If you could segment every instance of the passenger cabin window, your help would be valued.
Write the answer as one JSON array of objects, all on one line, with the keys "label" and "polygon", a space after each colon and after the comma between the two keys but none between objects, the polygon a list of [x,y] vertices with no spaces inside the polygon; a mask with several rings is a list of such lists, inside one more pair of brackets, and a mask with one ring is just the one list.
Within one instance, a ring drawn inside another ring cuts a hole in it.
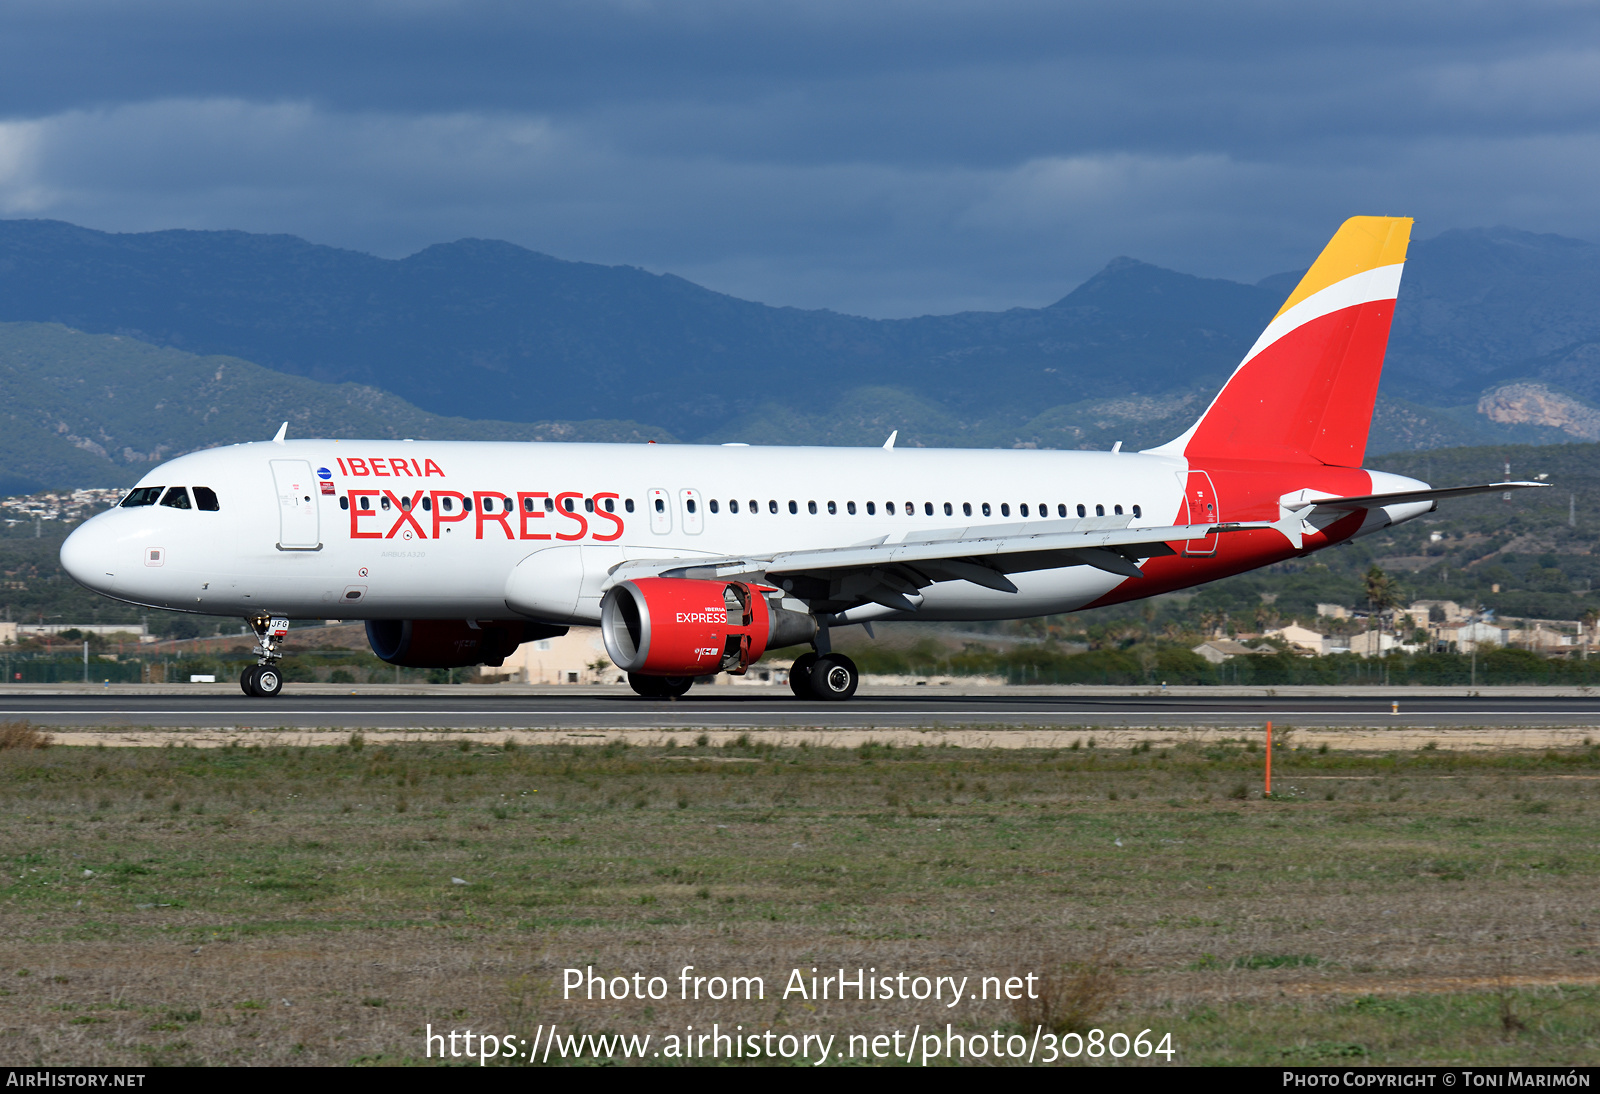
[{"label": "passenger cabin window", "polygon": [[210,488],[202,486],[192,488],[194,500],[198,509],[202,511],[219,511],[220,507],[216,492]]},{"label": "passenger cabin window", "polygon": [[392,508],[391,502],[387,496],[383,496],[380,500],[380,506],[383,511],[390,511]]},{"label": "passenger cabin window", "polygon": [[971,503],[963,503],[962,507],[963,515],[968,517],[972,516],[972,507]]},{"label": "passenger cabin window", "polygon": [[657,497],[654,501],[654,508],[657,513],[661,513],[665,511],[664,498]]},{"label": "passenger cabin window", "polygon": [[162,506],[185,510],[191,509],[191,505],[187,489],[182,487],[172,487],[167,490],[160,503]]},{"label": "passenger cabin window", "polygon": [[626,512],[630,513],[634,512],[634,504],[633,499],[629,498],[630,499],[625,499],[624,506]]},{"label": "passenger cabin window", "polygon": [[412,499],[409,495],[401,499],[400,503],[403,510],[409,511],[412,506]]},{"label": "passenger cabin window", "polygon": [[348,496],[340,495],[339,502],[341,510],[348,510],[349,506],[349,500]]},{"label": "passenger cabin window", "polygon": [[1132,515],[1136,518],[1142,518],[1141,506],[1137,504],[1132,506]]},{"label": "passenger cabin window", "polygon": [[982,503],[981,508],[981,512],[983,516],[988,517],[992,515],[990,503]]},{"label": "passenger cabin window", "polygon": [[1096,504],[1095,511],[1097,516],[1105,516],[1105,508],[1103,504]]},{"label": "passenger cabin window", "polygon": [[943,511],[946,516],[953,516],[953,508],[952,503],[947,502],[943,504]]},{"label": "passenger cabin window", "polygon": [[811,515],[817,515],[818,511],[817,503],[813,500],[807,502],[808,512]]},{"label": "passenger cabin window", "polygon": [[[571,513],[575,511],[575,506],[574,499],[568,498],[564,500],[563,508],[566,512]],[[660,498],[658,500],[658,512],[661,505]]]},{"label": "passenger cabin window", "polygon": [[1114,505],[1114,514],[1119,515],[1123,515],[1123,510],[1121,505]]},{"label": "passenger cabin window", "polygon": [[462,498],[462,507],[464,511],[471,512],[473,507],[472,499],[468,498]]},{"label": "passenger cabin window", "polygon": [[[606,498],[604,501],[604,508],[607,513],[615,513],[615,499],[611,498]],[[715,501],[712,504],[712,511],[715,512]]]},{"label": "passenger cabin window", "polygon": [[157,503],[164,489],[161,485],[137,488],[130,492],[120,505],[124,507],[135,507],[153,505]]},{"label": "passenger cabin window", "polygon": [[431,512],[433,507],[432,502],[432,498],[428,496],[424,496],[421,501],[421,506],[424,511]]},{"label": "passenger cabin window", "polygon": [[798,506],[796,501],[791,499],[788,503],[788,510],[791,515],[797,515],[798,511]]},{"label": "passenger cabin window", "polygon": [[1021,516],[1026,517],[1029,515],[1029,507],[1025,502],[1019,506],[1019,512]]},{"label": "passenger cabin window", "polygon": [[895,503],[891,501],[885,503],[885,511],[887,515],[894,515],[896,511]]},{"label": "passenger cabin window", "polygon": [[[584,503],[586,512],[590,513],[594,513],[594,500],[591,498],[585,498]],[[693,512],[693,503],[691,500],[690,505],[690,511]]]},{"label": "passenger cabin window", "polygon": [[535,511],[534,499],[531,497],[526,497],[522,498],[524,511],[530,513]]},{"label": "passenger cabin window", "polygon": [[830,515],[837,515],[837,503],[831,500],[827,502],[827,510]]},{"label": "passenger cabin window", "polygon": [[1010,517],[1010,508],[1009,503],[1002,503],[1000,507],[1001,516]]},{"label": "passenger cabin window", "polygon": [[914,515],[915,511],[915,506],[913,502],[907,501],[905,504],[905,513],[908,517]]},{"label": "passenger cabin window", "polygon": [[1078,504],[1076,507],[1077,516],[1081,518],[1086,516],[1086,507],[1082,504]]},{"label": "passenger cabin window", "polygon": [[729,504],[729,510],[731,514],[737,514],[739,511],[739,502],[735,499],[730,499]]},{"label": "passenger cabin window", "polygon": [[867,515],[875,515],[876,507],[875,502],[870,501],[866,503],[866,511]]},{"label": "passenger cabin window", "polygon": [[719,509],[719,502],[715,499],[710,499],[708,503],[709,509],[712,514],[718,513]]},{"label": "passenger cabin window", "polygon": [[368,511],[372,510],[371,498],[367,496],[362,496],[359,500],[358,508],[361,510]]},{"label": "passenger cabin window", "polygon": [[1068,507],[1064,504],[1058,504],[1057,509],[1059,517],[1064,518],[1068,517]]},{"label": "passenger cabin window", "polygon": [[924,502],[924,510],[926,516],[934,516],[934,505],[930,502]]}]

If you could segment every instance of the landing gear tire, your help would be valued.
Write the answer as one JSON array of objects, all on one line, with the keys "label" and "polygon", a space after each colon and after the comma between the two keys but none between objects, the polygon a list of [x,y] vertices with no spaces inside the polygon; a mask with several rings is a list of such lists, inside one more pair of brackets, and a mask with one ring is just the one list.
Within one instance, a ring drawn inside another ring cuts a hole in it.
[{"label": "landing gear tire", "polygon": [[242,692],[247,696],[254,696],[254,692],[252,688],[252,676],[255,670],[259,666],[246,666],[241,672],[239,678],[239,682]]},{"label": "landing gear tire", "polygon": [[677,698],[687,693],[694,683],[693,677],[668,677],[629,673],[628,680],[630,686],[637,694],[649,698]]},{"label": "landing gear tire", "polygon": [[814,652],[807,652],[795,660],[789,672],[789,685],[796,698],[806,699],[817,698],[811,687],[810,676],[811,671],[818,658]]},{"label": "landing gear tire", "polygon": [[277,696],[281,692],[283,682],[280,672],[275,666],[259,665],[247,669],[240,682],[247,694],[253,697],[269,698]]},{"label": "landing gear tire", "polygon": [[842,701],[851,698],[855,693],[859,684],[859,672],[854,662],[844,654],[830,653],[817,658],[809,673],[809,683],[814,697],[828,701]]}]

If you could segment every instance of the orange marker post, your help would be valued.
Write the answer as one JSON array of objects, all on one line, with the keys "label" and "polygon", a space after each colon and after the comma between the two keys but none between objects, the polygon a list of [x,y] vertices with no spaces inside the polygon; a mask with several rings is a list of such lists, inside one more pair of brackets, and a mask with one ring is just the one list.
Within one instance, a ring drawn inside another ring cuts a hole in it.
[{"label": "orange marker post", "polygon": [[1265,774],[1265,797],[1270,798],[1271,794],[1271,770],[1272,748],[1272,724],[1269,720],[1266,724],[1266,751]]}]

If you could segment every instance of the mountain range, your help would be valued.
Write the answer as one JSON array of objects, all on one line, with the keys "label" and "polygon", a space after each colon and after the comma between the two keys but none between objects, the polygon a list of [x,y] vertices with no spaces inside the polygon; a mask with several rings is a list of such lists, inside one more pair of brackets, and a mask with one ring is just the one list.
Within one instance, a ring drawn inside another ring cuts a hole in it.
[{"label": "mountain range", "polygon": [[[0,220],[0,369],[10,397],[0,407],[13,436],[0,440],[0,485],[134,479],[149,460],[199,446],[255,437],[287,417],[295,430],[332,434],[749,440],[761,443],[876,443],[897,428],[903,443],[1059,447],[1153,444],[1190,423],[1292,289],[1298,273],[1277,274],[1253,285],[1199,277],[1120,257],[1051,306],[885,320],[746,302],[664,273],[567,261],[498,241],[458,240],[394,261],[278,235],[188,231],[112,234],[52,221]],[[1411,245],[1372,441],[1373,452],[1488,442],[1544,442],[1600,438],[1600,246],[1503,228],[1447,232]]]}]

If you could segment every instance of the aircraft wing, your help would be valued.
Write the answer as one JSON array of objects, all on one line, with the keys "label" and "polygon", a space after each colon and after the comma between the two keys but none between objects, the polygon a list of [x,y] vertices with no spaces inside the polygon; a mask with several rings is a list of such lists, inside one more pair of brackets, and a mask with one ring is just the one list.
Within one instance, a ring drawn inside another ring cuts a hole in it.
[{"label": "aircraft wing", "polygon": [[1279,531],[1296,549],[1302,545],[1302,522],[1313,510],[1309,504],[1275,522],[1264,521],[1133,528],[1130,517],[1093,518],[927,533],[902,541],[780,552],[767,557],[626,562],[612,572],[612,583],[643,575],[757,581],[781,585],[825,611],[873,601],[900,610],[916,609],[909,597],[937,581],[964,580],[1004,593],[1018,591],[1006,574],[1086,564],[1125,577],[1142,577],[1137,560],[1174,553],[1169,543],[1202,539],[1212,535],[1264,529]]},{"label": "aircraft wing", "polygon": [[1284,500],[1287,505],[1311,504],[1320,509],[1336,509],[1349,510],[1379,508],[1383,506],[1444,499],[1485,493],[1506,492],[1516,489],[1550,487],[1549,483],[1525,481],[1502,482],[1459,487],[1358,496],[1323,498],[1308,495],[1310,491],[1303,491]]}]

